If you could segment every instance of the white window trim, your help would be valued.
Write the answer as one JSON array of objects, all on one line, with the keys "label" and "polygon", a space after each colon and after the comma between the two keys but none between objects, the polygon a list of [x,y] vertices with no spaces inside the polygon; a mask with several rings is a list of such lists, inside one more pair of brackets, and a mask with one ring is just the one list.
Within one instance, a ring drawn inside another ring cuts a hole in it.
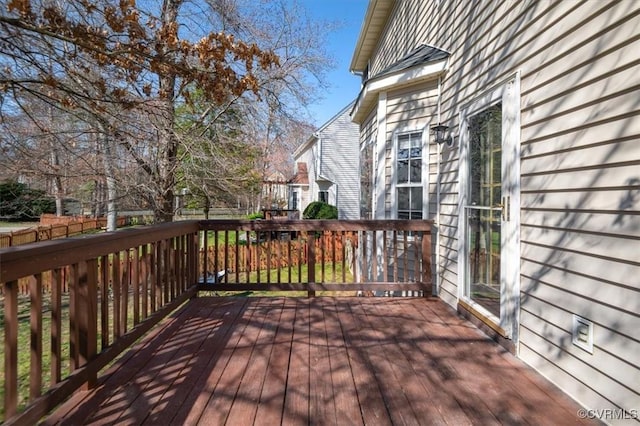
[{"label": "white window trim", "polygon": [[429,169],[428,165],[429,159],[429,136],[428,125],[421,126],[398,128],[393,132],[392,139],[391,161],[392,165],[390,192],[391,209],[394,219],[398,219],[397,184],[397,156],[398,138],[403,135],[421,132],[422,157],[421,158],[421,174],[422,180],[421,185],[423,189],[422,218],[427,220],[429,212],[428,187],[429,189]]},{"label": "white window trim", "polygon": [[352,115],[353,121],[360,123],[364,118],[365,113],[369,110],[366,106],[374,102],[374,96],[380,93],[387,92],[408,83],[415,83],[435,79],[444,73],[447,68],[449,57],[435,62],[430,62],[391,74],[369,79],[353,108]]},{"label": "white window trim", "polygon": [[519,160],[514,164],[510,172],[517,182],[518,187],[511,199],[510,208],[510,216],[513,222],[515,243],[515,247],[507,249],[505,255],[518,261],[509,263],[507,274],[515,278],[515,284],[507,296],[510,305],[505,308],[513,313],[513,317],[505,318],[497,318],[481,306],[470,300],[465,296],[466,276],[467,271],[463,256],[467,242],[465,218],[465,210],[469,193],[468,158],[469,152],[467,127],[469,118],[499,102],[503,101],[503,108],[507,108],[507,114],[503,114],[503,122],[507,120],[507,126],[503,128],[503,132],[509,132],[517,151],[516,155],[519,159],[520,139],[520,72],[518,71],[488,88],[480,95],[463,105],[460,110],[459,131],[459,186],[458,209],[458,252],[460,257],[457,270],[458,276],[458,287],[457,295],[458,299],[470,304],[484,315],[494,320],[507,333],[508,337],[517,342],[518,336],[517,324],[519,324],[519,297],[520,287],[518,278],[520,274],[519,246],[520,242],[520,190],[519,185],[520,169]]}]

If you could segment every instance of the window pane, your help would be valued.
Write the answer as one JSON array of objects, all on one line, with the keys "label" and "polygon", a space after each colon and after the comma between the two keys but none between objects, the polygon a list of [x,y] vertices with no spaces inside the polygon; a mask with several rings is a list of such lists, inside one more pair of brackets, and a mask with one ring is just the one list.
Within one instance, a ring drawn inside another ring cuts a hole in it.
[{"label": "window pane", "polygon": [[409,135],[402,135],[398,137],[398,143],[397,150],[398,154],[397,157],[399,160],[408,159],[409,157],[410,150],[411,144],[409,139]]},{"label": "window pane", "polygon": [[423,203],[422,200],[422,187],[412,187],[410,192],[411,196],[410,204],[411,208],[411,211],[416,210],[421,212]]},{"label": "window pane", "polygon": [[502,107],[501,103],[489,108],[472,117],[469,123],[470,145],[470,195],[472,205],[492,206],[500,202],[501,194],[501,163],[502,131],[501,127],[502,121]]},{"label": "window pane", "polygon": [[406,134],[398,136],[398,149],[407,149],[411,147],[410,135],[409,134]]},{"label": "window pane", "polygon": [[398,161],[397,166],[397,183],[407,183],[409,180],[409,164],[408,160],[404,160],[402,161]]},{"label": "window pane", "polygon": [[421,183],[421,174],[422,164],[421,160],[415,160],[415,159],[410,161],[410,182],[415,183]]},{"label": "window pane", "polygon": [[422,218],[422,212],[411,212],[410,218],[413,220],[421,220]]},{"label": "window pane", "polygon": [[422,196],[422,132],[415,132],[413,133],[399,135],[396,141],[397,145],[396,170],[396,183],[404,186],[396,188],[397,214],[398,219],[422,218]]},{"label": "window pane", "polygon": [[410,207],[410,198],[409,200],[410,188],[408,187],[402,187],[397,189],[397,194],[398,210],[408,210]]},{"label": "window pane", "polygon": [[405,160],[409,158],[409,150],[407,149],[398,149],[398,160]]}]

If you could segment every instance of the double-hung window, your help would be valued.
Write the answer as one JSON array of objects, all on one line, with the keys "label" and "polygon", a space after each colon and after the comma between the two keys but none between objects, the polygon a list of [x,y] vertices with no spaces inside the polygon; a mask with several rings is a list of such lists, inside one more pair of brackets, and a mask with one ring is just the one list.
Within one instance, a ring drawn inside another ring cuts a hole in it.
[{"label": "double-hung window", "polygon": [[422,173],[423,165],[422,132],[412,132],[397,135],[396,170],[396,191],[397,215],[398,219],[423,219],[423,194]]}]

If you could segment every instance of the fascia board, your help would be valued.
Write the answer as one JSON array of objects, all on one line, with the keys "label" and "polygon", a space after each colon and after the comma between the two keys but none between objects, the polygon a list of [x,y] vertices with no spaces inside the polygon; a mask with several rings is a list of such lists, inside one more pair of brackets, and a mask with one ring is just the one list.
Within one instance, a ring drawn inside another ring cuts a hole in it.
[{"label": "fascia board", "polygon": [[352,122],[361,123],[369,109],[366,105],[371,105],[375,100],[374,96],[381,92],[387,91],[407,85],[437,78],[447,69],[448,58],[436,62],[432,62],[406,70],[401,71],[391,74],[372,78],[365,84],[362,94],[358,99],[353,109],[352,116]]}]

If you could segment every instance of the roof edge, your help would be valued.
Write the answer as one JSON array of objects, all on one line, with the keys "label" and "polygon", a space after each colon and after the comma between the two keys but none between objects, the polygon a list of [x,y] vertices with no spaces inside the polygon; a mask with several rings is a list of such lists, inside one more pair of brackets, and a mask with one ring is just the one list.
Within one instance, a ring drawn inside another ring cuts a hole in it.
[{"label": "roof edge", "polygon": [[356,102],[355,98],[349,104],[342,108],[339,112],[334,115],[322,125],[314,131],[310,137],[302,144],[293,151],[294,158],[299,156],[303,152],[311,146],[315,141],[319,139],[319,134],[323,131],[330,125],[334,122],[341,116],[346,113],[349,115],[350,110],[352,110]]},{"label": "roof edge", "polygon": [[[350,72],[358,72],[364,70],[372,51],[363,51],[363,47],[367,39],[374,40],[376,44],[386,25],[386,21],[391,12],[395,4],[395,0],[370,0],[360,31],[349,68]],[[373,22],[374,18],[384,20],[385,24],[379,27],[378,31],[374,32],[370,30],[371,23]]]}]

